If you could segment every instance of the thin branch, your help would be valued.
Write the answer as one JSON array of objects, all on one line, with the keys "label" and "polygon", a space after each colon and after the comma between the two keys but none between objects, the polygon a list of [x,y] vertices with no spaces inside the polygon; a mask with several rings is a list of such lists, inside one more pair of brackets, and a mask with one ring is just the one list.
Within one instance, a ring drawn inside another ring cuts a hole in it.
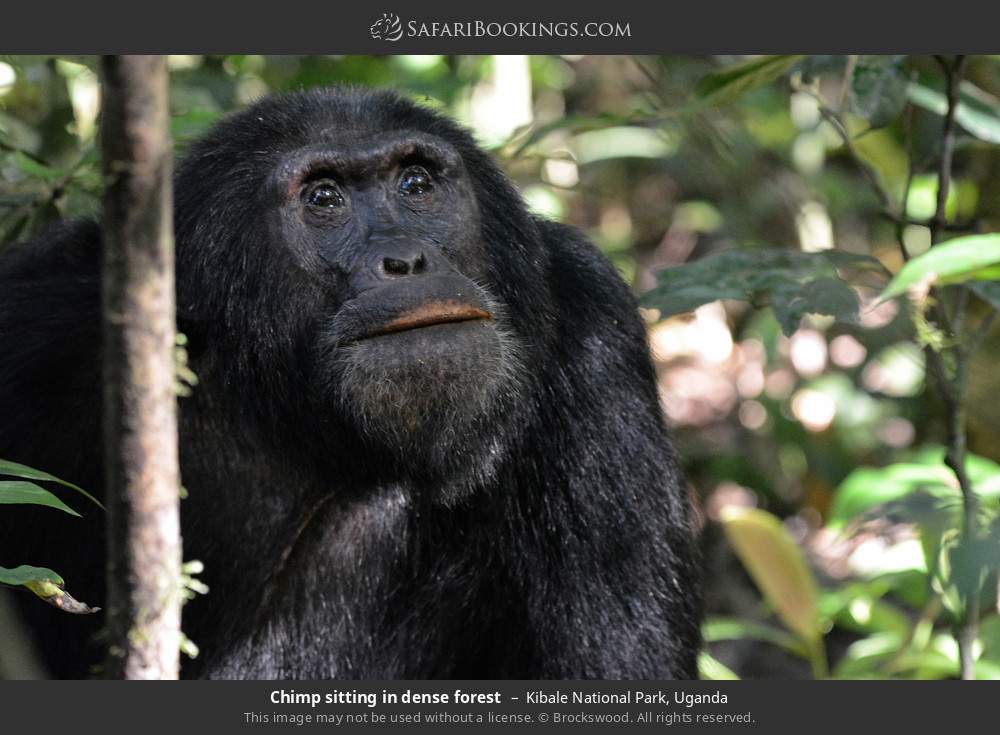
[{"label": "thin branch", "polygon": [[[945,462],[957,479],[963,499],[962,543],[972,543],[978,533],[978,503],[965,467],[967,453],[965,402],[970,357],[988,333],[998,315],[995,311],[983,320],[976,332],[964,346],[957,331],[964,322],[968,299],[967,289],[963,286],[957,299],[954,322],[949,316],[943,300],[932,289],[930,316],[949,337],[946,348],[954,359],[951,371],[944,355],[928,345],[924,348],[928,370],[944,403],[947,431],[947,448]],[[805,89],[817,100],[821,115],[837,132],[850,156],[879,199],[884,215],[895,221],[898,244],[904,261],[909,259],[903,236],[906,224],[922,224],[930,229],[932,246],[940,242],[944,233],[960,226],[947,221],[947,202],[951,183],[955,136],[955,120],[962,74],[967,57],[957,56],[953,62],[936,56],[945,74],[947,106],[941,134],[941,147],[937,168],[938,188],[934,215],[927,222],[912,222],[907,215],[906,206],[914,172],[910,142],[910,121],[907,119],[907,149],[909,168],[902,206],[898,213],[889,193],[877,171],[861,157],[847,128],[840,116],[828,107],[817,93]],[[978,590],[974,589],[964,595],[965,613],[956,635],[959,646],[961,675],[963,679],[975,678],[973,648],[978,635]]]},{"label": "thin branch", "polygon": [[947,201],[950,188],[955,137],[955,115],[959,100],[960,81],[966,60],[966,56],[958,56],[952,66],[941,57],[935,57],[945,72],[947,105],[942,132],[942,143],[938,171],[938,188],[935,213],[930,224],[932,245],[938,242],[946,220]]},{"label": "thin branch", "polygon": [[[973,346],[972,342],[953,350],[954,372],[950,379],[946,373],[941,355],[927,349],[928,358],[933,354],[934,370],[945,405],[947,433],[947,447],[945,463],[953,472],[958,482],[963,502],[962,543],[972,545],[978,534],[978,501],[965,468],[967,453],[966,420],[965,405],[969,363]],[[947,201],[951,184],[953,157],[955,142],[955,116],[959,101],[960,83],[966,60],[966,56],[957,56],[951,64],[945,57],[936,56],[945,76],[947,105],[942,128],[941,152],[938,164],[938,187],[935,212],[930,224],[932,246],[939,243],[947,222]],[[956,636],[959,644],[960,672],[963,679],[975,678],[974,646],[978,635],[979,601],[978,585],[974,585],[963,594],[964,614]],[[964,318],[965,302],[960,298],[956,310],[956,325],[960,316]],[[985,319],[980,329],[987,332],[994,316]],[[939,313],[944,314],[943,303]]]},{"label": "thin branch", "polygon": [[908,211],[909,197],[914,177],[916,172],[913,159],[912,131],[913,105],[907,103],[904,121],[904,136],[906,145],[907,163],[907,175],[902,196],[901,211],[901,216],[896,222],[896,234],[902,259],[905,264],[909,259],[909,254],[905,244],[904,232],[908,217]]},{"label": "thin branch", "polygon": [[845,67],[844,76],[838,99],[837,108],[841,115],[845,112],[853,78],[858,59],[857,55],[852,54],[847,57],[847,62]]},{"label": "thin branch", "polygon": [[853,139],[839,115],[824,104],[821,98],[814,94],[812,95],[817,99],[820,114],[834,129],[841,139],[847,152],[875,192],[885,213],[893,219],[900,217],[893,206],[892,200],[877,171],[861,157],[854,144]]}]

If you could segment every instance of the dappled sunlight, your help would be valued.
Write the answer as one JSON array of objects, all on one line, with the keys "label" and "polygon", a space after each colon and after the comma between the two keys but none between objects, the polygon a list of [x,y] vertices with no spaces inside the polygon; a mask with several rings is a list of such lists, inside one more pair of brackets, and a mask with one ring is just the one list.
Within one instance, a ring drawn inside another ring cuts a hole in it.
[{"label": "dappled sunlight", "polygon": [[727,361],[733,352],[733,341],[726,319],[725,311],[721,304],[716,303],[702,306],[694,312],[694,318],[665,321],[654,327],[649,338],[655,359],[663,362],[682,357],[690,357],[716,364],[721,364]]},{"label": "dappled sunlight", "polygon": [[833,363],[842,368],[853,368],[861,364],[866,359],[867,351],[863,344],[852,336],[847,334],[837,336],[831,341],[829,349],[830,357]]},{"label": "dappled sunlight", "polygon": [[793,414],[798,421],[808,430],[814,432],[821,432],[830,426],[836,414],[836,403],[832,397],[822,392],[811,389],[802,389],[793,396],[791,405]]},{"label": "dappled sunlight", "polygon": [[798,373],[804,377],[813,377],[823,372],[826,367],[828,350],[826,340],[820,332],[810,329],[800,329],[791,336],[789,354],[792,364]]},{"label": "dappled sunlight", "polygon": [[12,90],[16,79],[16,73],[14,69],[10,64],[0,61],[0,98]]},{"label": "dappled sunlight", "polygon": [[469,105],[471,123],[481,139],[488,144],[506,139],[516,130],[531,123],[533,118],[531,77],[528,57],[523,55],[500,55],[491,57],[492,69],[488,76],[474,87]]}]

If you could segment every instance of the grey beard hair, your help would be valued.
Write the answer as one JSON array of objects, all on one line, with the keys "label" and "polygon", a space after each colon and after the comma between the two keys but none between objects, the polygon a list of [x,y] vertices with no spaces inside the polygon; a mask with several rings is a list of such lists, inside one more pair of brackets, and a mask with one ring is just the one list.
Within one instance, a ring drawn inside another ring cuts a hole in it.
[{"label": "grey beard hair", "polygon": [[475,429],[481,418],[491,416],[499,406],[510,405],[521,395],[524,372],[519,339],[508,329],[505,311],[482,284],[477,284],[494,316],[492,327],[496,347],[471,356],[454,355],[449,371],[464,374],[465,379],[448,382],[418,364],[408,365],[396,373],[385,365],[352,358],[351,352],[358,345],[336,346],[327,340],[320,344],[320,364],[327,365],[336,378],[326,382],[323,395],[334,396],[338,413],[348,418],[362,436],[382,443],[398,456],[417,463],[429,461],[437,466],[448,464],[453,449],[462,446],[464,437]]}]

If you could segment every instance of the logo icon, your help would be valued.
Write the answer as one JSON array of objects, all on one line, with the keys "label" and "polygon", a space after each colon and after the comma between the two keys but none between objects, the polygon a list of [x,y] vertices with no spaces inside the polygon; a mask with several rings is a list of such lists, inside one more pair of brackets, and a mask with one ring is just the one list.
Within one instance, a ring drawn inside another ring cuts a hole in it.
[{"label": "logo icon", "polygon": [[383,13],[380,19],[370,26],[370,34],[373,39],[393,42],[399,40],[403,34],[402,24],[398,15],[390,13]]}]

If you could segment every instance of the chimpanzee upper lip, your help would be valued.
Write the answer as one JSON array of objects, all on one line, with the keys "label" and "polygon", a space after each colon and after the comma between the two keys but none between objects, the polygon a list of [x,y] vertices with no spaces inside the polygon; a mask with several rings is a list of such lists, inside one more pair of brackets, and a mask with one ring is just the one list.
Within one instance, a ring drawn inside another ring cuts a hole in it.
[{"label": "chimpanzee upper lip", "polygon": [[380,327],[368,333],[365,337],[373,337],[435,325],[492,318],[492,314],[484,309],[466,303],[451,299],[445,299],[425,303],[402,313]]}]

